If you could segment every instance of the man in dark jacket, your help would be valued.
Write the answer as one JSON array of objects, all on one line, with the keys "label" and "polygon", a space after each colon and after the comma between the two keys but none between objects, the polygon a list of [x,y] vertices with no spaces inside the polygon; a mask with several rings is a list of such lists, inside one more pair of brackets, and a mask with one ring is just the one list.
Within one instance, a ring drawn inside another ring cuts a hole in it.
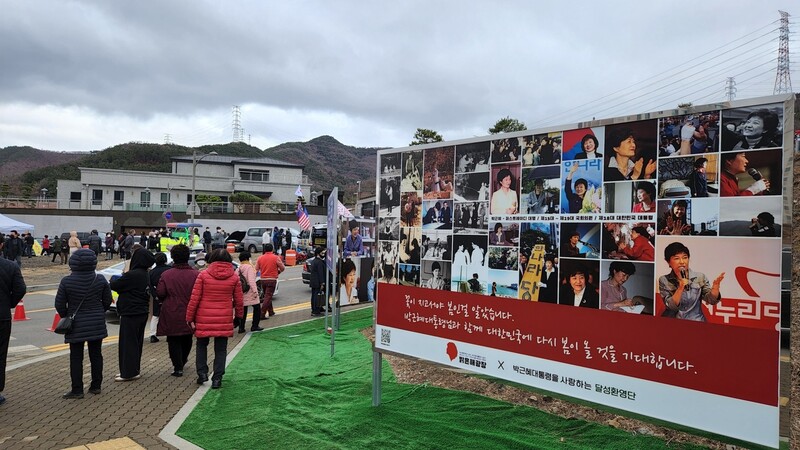
[{"label": "man in dark jacket", "polygon": [[30,258],[33,256],[33,246],[35,241],[33,237],[29,231],[25,236],[24,239],[24,255]]},{"label": "man in dark jacket", "polygon": [[213,239],[211,232],[208,226],[206,228],[203,234],[203,239],[205,251],[206,253],[210,253],[211,249],[211,246]]},{"label": "man in dark jacket", "polygon": [[325,264],[326,249],[318,246],[315,250],[315,257],[311,263],[310,270],[310,284],[312,292],[311,297],[311,310],[313,316],[318,316],[324,314],[326,271],[326,262]]},{"label": "man in dark jacket", "polygon": [[[26,286],[19,266],[8,260],[0,259],[0,405],[6,401],[5,397],[1,394],[5,386],[5,374],[8,350],[11,332],[11,309],[16,307],[26,292]],[[0,251],[4,245],[0,240]]]},{"label": "man in dark jacket", "polygon": [[9,235],[6,239],[5,244],[5,253],[6,259],[14,261],[21,267],[21,257],[23,253],[24,245],[22,239],[20,239],[16,230],[12,230]]},{"label": "man in dark jacket", "polygon": [[118,279],[111,282],[111,289],[119,294],[116,306],[120,321],[118,346],[120,374],[116,377],[114,381],[131,381],[139,378],[144,335],[148,317],[150,296],[148,271],[155,261],[154,255],[143,248],[137,248],[131,257],[130,270],[124,274]]},{"label": "man in dark jacket", "polygon": [[92,230],[89,237],[87,238],[89,249],[95,253],[95,256],[98,256],[101,250],[102,246],[102,239],[100,238],[97,230]]}]

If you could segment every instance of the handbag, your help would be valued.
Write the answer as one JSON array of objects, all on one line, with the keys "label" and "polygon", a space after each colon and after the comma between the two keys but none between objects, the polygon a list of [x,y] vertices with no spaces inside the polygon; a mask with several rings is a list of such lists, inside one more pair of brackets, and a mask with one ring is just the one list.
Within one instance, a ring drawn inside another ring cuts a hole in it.
[{"label": "handbag", "polygon": [[81,307],[87,296],[97,279],[96,277],[95,279],[87,290],[83,298],[74,312],[70,315],[61,318],[57,324],[53,331],[58,334],[68,334],[72,332],[74,318]]}]

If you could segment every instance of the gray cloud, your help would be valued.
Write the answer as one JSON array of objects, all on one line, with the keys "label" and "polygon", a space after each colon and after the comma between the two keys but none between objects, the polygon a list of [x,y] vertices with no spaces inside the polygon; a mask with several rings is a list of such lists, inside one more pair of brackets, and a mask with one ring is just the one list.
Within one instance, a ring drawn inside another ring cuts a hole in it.
[{"label": "gray cloud", "polygon": [[[546,4],[517,1],[489,3],[447,1],[439,2],[257,2],[170,1],[104,2],[50,0],[37,2],[6,2],[0,24],[0,58],[8,63],[0,73],[0,112],[4,105],[50,105],[55,108],[79,107],[93,113],[98,121],[107,116],[122,116],[140,124],[162,116],[178,123],[190,117],[249,103],[277,109],[299,120],[311,113],[337,115],[393,130],[387,134],[410,137],[416,127],[482,134],[498,118],[509,114],[535,127],[536,121],[674,68],[676,64],[698,58],[686,71],[702,63],[703,54],[777,19],[777,12],[733,6],[730,2],[714,0],[682,8],[662,2],[618,1],[599,4],[587,0]],[[247,130],[263,136],[280,134],[255,117],[243,117]],[[19,142],[14,130],[0,129],[0,146]],[[641,88],[593,106],[600,111],[617,99],[631,98],[648,89]],[[565,117],[559,124],[587,119],[593,112],[586,110]],[[609,111],[601,117],[647,110],[633,102],[627,107],[644,109]],[[744,96],[765,95],[766,87],[742,88]],[[759,48],[771,58],[777,45],[773,41]],[[689,80],[672,90],[688,90],[698,85]],[[721,96],[724,73],[715,74]],[[655,98],[650,105],[672,101],[670,97]],[[406,142],[374,142],[370,145],[401,145]],[[794,3],[782,0],[773,6],[788,8]],[[470,136],[444,134],[449,140]],[[365,131],[358,143],[369,138]]]}]

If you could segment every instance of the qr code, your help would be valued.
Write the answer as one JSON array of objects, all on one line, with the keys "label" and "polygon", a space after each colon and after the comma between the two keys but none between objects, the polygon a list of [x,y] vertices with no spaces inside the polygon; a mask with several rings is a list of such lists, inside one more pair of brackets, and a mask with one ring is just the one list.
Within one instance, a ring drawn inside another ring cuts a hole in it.
[{"label": "qr code", "polygon": [[390,345],[391,337],[391,330],[385,329],[381,329],[381,344],[384,345]]}]

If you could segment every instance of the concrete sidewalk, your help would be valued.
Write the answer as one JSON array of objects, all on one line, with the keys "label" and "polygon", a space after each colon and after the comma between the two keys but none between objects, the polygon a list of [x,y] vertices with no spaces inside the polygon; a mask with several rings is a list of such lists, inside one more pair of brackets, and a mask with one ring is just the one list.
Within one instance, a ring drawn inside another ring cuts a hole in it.
[{"label": "concrete sidewalk", "polygon": [[[8,401],[0,407],[0,448],[16,449],[93,448],[101,449],[131,448],[131,441],[146,449],[168,449],[175,448],[158,437],[160,432],[198,389],[194,367],[194,350],[190,356],[184,377],[171,377],[172,366],[169,360],[166,341],[163,337],[157,344],[145,340],[140,379],[130,382],[113,382],[118,370],[117,344],[103,346],[104,366],[104,378],[101,395],[88,394],[89,374],[88,354],[84,355],[85,398],[80,400],[65,400],[60,396],[70,389],[68,351],[62,352],[44,360],[40,359],[7,372],[5,395]],[[311,319],[310,310],[305,309],[279,314],[261,323],[263,328],[272,328]],[[245,335],[236,333],[228,345],[229,354]],[[209,352],[209,360],[213,362],[213,347]]]}]

